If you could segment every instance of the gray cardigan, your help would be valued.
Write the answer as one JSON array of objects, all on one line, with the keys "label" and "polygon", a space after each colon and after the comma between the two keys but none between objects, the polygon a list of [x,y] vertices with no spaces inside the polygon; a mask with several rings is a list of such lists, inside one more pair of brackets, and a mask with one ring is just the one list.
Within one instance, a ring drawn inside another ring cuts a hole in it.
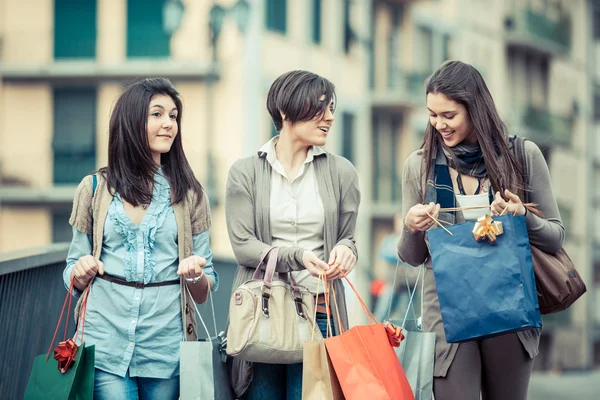
[{"label": "gray cardigan", "polygon": [[[252,275],[260,260],[260,256],[265,248],[270,247],[272,237],[270,227],[270,196],[272,167],[266,159],[266,153],[260,151],[258,155],[240,159],[230,169],[227,184],[225,205],[227,226],[230,240],[238,265],[232,288],[232,292],[245,282],[252,279]],[[324,222],[324,258],[328,261],[330,250],[339,244],[349,247],[357,257],[354,235],[360,199],[358,176],[352,164],[343,157],[324,152],[313,159],[317,179],[318,189],[322,200],[325,213]],[[232,370],[232,385],[237,396],[241,396],[247,389],[252,379],[252,363],[234,358]],[[276,272],[298,271],[303,269],[302,256],[304,249],[292,247],[281,247],[279,251]],[[348,328],[346,304],[343,283],[337,279],[334,283],[337,302],[340,308],[340,316],[344,329]],[[334,310],[333,319],[336,331],[339,332],[336,314]]]},{"label": "gray cardigan", "polygon": [[[537,204],[544,217],[544,219],[528,212],[526,218],[530,242],[545,252],[556,253],[561,249],[564,238],[564,228],[561,221],[557,204],[553,193],[549,171],[543,155],[537,145],[530,141],[525,141],[525,153],[529,176],[529,201]],[[434,376],[445,377],[460,344],[448,344],[445,339],[440,309],[426,236],[423,232],[409,234],[403,230],[398,245],[398,253],[401,260],[415,266],[425,263],[424,312],[422,323],[424,330],[436,333],[436,356]],[[403,175],[403,218],[411,207],[422,202],[422,195],[425,185],[424,173],[425,169],[422,150],[418,150],[410,155],[405,164]],[[516,333],[531,359],[537,355],[541,329],[530,329]],[[464,222],[463,212],[457,212],[456,223]]]}]

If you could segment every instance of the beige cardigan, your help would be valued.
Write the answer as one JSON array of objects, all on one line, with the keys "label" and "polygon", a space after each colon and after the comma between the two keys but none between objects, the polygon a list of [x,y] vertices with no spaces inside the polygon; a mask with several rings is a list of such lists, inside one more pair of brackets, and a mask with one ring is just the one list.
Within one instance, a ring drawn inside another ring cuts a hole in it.
[{"label": "beige cardigan", "polygon": [[[100,259],[105,223],[113,196],[107,187],[106,182],[99,172],[96,192],[92,195],[92,175],[86,176],[79,185],[76,191],[69,223],[81,232],[93,236],[92,251],[94,258]],[[192,256],[193,235],[209,229],[211,225],[210,208],[206,193],[200,200],[191,189],[183,202],[172,204],[178,229],[179,260]],[[187,341],[194,341],[198,340],[194,308],[188,305],[193,300],[185,287],[185,283],[181,277],[181,286],[182,294],[181,298],[182,316],[183,327]]]}]

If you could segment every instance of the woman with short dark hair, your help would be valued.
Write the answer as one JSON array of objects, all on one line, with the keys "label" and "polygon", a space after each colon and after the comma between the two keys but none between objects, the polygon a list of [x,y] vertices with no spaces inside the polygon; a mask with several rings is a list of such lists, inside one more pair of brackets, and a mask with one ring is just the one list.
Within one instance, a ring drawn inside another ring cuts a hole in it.
[{"label": "woman with short dark hair", "polygon": [[[272,85],[268,95],[267,108],[279,133],[262,147],[256,155],[238,160],[229,171],[226,195],[226,218],[231,244],[239,266],[234,281],[233,290],[251,278],[264,250],[273,247],[279,247],[276,272],[291,273],[296,282],[311,291],[318,300],[317,324],[325,337],[326,314],[323,284],[318,291],[318,276],[325,271],[329,281],[333,281],[339,308],[339,319],[347,330],[347,315],[341,273],[349,273],[355,265],[357,258],[354,234],[360,197],[357,172],[349,161],[323,149],[334,121],[335,99],[334,85],[326,79],[308,71],[291,71],[279,77]],[[250,399],[302,399],[302,364],[252,364],[236,357],[233,361],[232,382],[236,395]],[[334,331],[340,332],[335,308],[333,312]]]},{"label": "woman with short dark hair", "polygon": [[67,288],[73,281],[75,295],[80,295],[90,284],[85,316],[85,345],[95,345],[95,399],[177,399],[179,395],[179,350],[182,339],[198,340],[192,302],[204,303],[210,290],[218,288],[218,276],[212,267],[212,254],[209,246],[210,210],[206,194],[194,175],[183,151],[181,135],[182,104],[179,94],[167,79],[153,78],[134,83],[119,97],[112,112],[109,129],[108,166],[83,179],[76,191],[70,223],[73,227],[73,236],[63,276]]},{"label": "woman with short dark hair", "polygon": [[[447,61],[426,82],[427,108],[430,116],[422,148],[408,156],[403,173],[403,205],[404,227],[398,245],[400,259],[414,266],[425,263],[423,329],[436,333],[436,356],[434,372],[434,392],[436,400],[485,400],[525,400],[534,359],[537,354],[541,329],[535,328],[457,344],[446,342],[430,254],[425,232],[435,226],[434,218],[452,224],[474,220],[487,213],[498,215],[503,212],[525,216],[531,244],[548,253],[558,253],[564,240],[564,228],[561,222],[556,200],[553,194],[548,167],[540,150],[533,142],[508,136],[508,131],[496,108],[492,97],[480,73],[473,66],[457,61]],[[522,203],[535,202],[543,217],[527,209]],[[453,208],[458,206],[472,208],[456,212],[440,212],[440,208]],[[517,156],[516,149],[519,145],[523,147],[524,160]],[[461,293],[466,303],[470,300],[469,293]]]}]

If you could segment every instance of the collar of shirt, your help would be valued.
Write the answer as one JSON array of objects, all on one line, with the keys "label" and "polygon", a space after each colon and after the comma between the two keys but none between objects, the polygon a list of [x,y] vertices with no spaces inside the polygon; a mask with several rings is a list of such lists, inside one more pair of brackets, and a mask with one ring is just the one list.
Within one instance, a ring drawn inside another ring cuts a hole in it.
[{"label": "collar of shirt", "polygon": [[[285,170],[277,158],[276,153],[275,147],[281,137],[278,134],[262,146],[258,153],[259,157],[266,157],[267,161],[278,173],[287,178]],[[302,168],[299,169],[298,175],[295,179],[302,175],[304,171],[307,164],[312,162],[315,157],[326,153],[322,147],[318,146],[311,146],[307,152],[307,156],[303,164]]]}]

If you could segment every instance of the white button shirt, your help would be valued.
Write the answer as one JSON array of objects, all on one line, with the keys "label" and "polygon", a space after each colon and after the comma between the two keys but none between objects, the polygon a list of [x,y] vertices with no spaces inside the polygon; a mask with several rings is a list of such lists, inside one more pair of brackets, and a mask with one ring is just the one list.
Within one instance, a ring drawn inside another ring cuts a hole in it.
[{"label": "white button shirt", "polygon": [[[296,177],[290,179],[276,156],[275,146],[279,139],[278,135],[264,145],[260,151],[267,153],[266,158],[272,167],[270,205],[270,221],[273,246],[281,247],[288,246],[298,247],[313,251],[322,261],[324,256],[324,207],[318,189],[314,166],[312,162],[315,155],[322,154],[323,150],[318,147],[310,147],[307,156]],[[318,279],[311,276],[307,270],[291,272],[297,283],[304,286],[313,293],[317,294]],[[318,292],[323,293],[325,289],[320,285]]]}]

